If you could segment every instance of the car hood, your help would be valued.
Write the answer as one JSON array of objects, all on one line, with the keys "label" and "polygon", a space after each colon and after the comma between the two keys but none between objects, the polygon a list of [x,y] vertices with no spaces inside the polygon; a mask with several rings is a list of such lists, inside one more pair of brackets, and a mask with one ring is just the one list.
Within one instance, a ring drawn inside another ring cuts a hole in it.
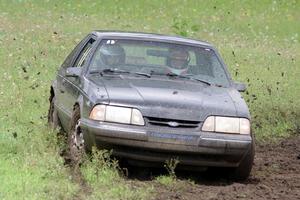
[{"label": "car hood", "polygon": [[[156,117],[170,119],[198,121],[204,121],[207,116],[211,115],[234,116],[245,117],[249,118],[249,112],[247,107],[239,92],[232,88],[226,88],[210,86],[200,82],[180,79],[158,78],[153,77],[149,78],[140,78],[120,76],[105,76],[100,78],[95,76],[91,80],[99,87],[97,91],[106,91],[105,95],[110,105],[115,105],[138,108],[145,117]],[[103,93],[101,96],[103,102]]]}]

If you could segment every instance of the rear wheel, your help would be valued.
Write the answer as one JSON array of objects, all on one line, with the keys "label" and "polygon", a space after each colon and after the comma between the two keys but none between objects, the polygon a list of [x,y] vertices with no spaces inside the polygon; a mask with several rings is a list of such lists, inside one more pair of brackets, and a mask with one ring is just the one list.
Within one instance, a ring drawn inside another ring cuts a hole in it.
[{"label": "rear wheel", "polygon": [[85,154],[84,144],[83,133],[80,127],[80,110],[78,106],[76,106],[72,115],[71,121],[70,128],[68,132],[68,146],[69,158],[71,162],[72,165],[78,165],[82,163],[82,160]]},{"label": "rear wheel", "polygon": [[53,129],[61,128],[60,123],[59,117],[58,116],[57,109],[56,109],[54,104],[55,100],[55,96],[53,96],[50,102],[50,104],[48,112],[48,125]]}]

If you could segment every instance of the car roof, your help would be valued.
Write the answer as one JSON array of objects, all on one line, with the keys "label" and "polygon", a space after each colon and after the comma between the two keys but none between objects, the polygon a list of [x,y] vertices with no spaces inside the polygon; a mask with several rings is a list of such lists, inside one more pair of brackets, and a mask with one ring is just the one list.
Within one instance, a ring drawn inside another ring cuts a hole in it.
[{"label": "car roof", "polygon": [[107,37],[111,36],[118,37],[130,38],[135,39],[133,38],[140,39],[144,39],[163,40],[170,41],[182,43],[186,43],[196,45],[200,45],[210,47],[214,47],[210,43],[198,40],[180,37],[181,36],[174,36],[159,34],[150,33],[136,32],[126,32],[118,31],[100,30],[96,30],[91,33],[99,37]]}]

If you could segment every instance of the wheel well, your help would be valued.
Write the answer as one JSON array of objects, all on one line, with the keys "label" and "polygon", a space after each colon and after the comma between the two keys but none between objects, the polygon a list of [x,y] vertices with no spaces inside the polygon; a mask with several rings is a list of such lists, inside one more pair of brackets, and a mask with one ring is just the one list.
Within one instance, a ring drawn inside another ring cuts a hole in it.
[{"label": "wheel well", "polygon": [[73,111],[78,107],[80,110],[80,106],[78,102],[76,102],[73,107]]},{"label": "wheel well", "polygon": [[51,86],[50,90],[50,94],[49,101],[51,102],[53,98],[55,95],[53,87]]}]

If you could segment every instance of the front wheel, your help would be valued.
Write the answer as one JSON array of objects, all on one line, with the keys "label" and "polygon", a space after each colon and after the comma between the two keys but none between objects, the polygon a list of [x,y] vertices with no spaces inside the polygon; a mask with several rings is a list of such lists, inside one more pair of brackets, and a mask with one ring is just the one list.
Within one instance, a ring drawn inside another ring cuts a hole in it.
[{"label": "front wheel", "polygon": [[231,169],[229,174],[231,178],[237,181],[242,181],[246,180],[249,176],[251,172],[254,160],[255,152],[255,146],[254,141],[253,141],[250,149],[243,159],[240,163],[240,164],[237,168]]},{"label": "front wheel", "polygon": [[69,158],[71,162],[72,165],[77,165],[82,163],[82,160],[85,154],[84,145],[83,133],[80,127],[80,110],[78,106],[76,106],[72,115],[71,121],[70,128],[68,132],[68,144]]}]

